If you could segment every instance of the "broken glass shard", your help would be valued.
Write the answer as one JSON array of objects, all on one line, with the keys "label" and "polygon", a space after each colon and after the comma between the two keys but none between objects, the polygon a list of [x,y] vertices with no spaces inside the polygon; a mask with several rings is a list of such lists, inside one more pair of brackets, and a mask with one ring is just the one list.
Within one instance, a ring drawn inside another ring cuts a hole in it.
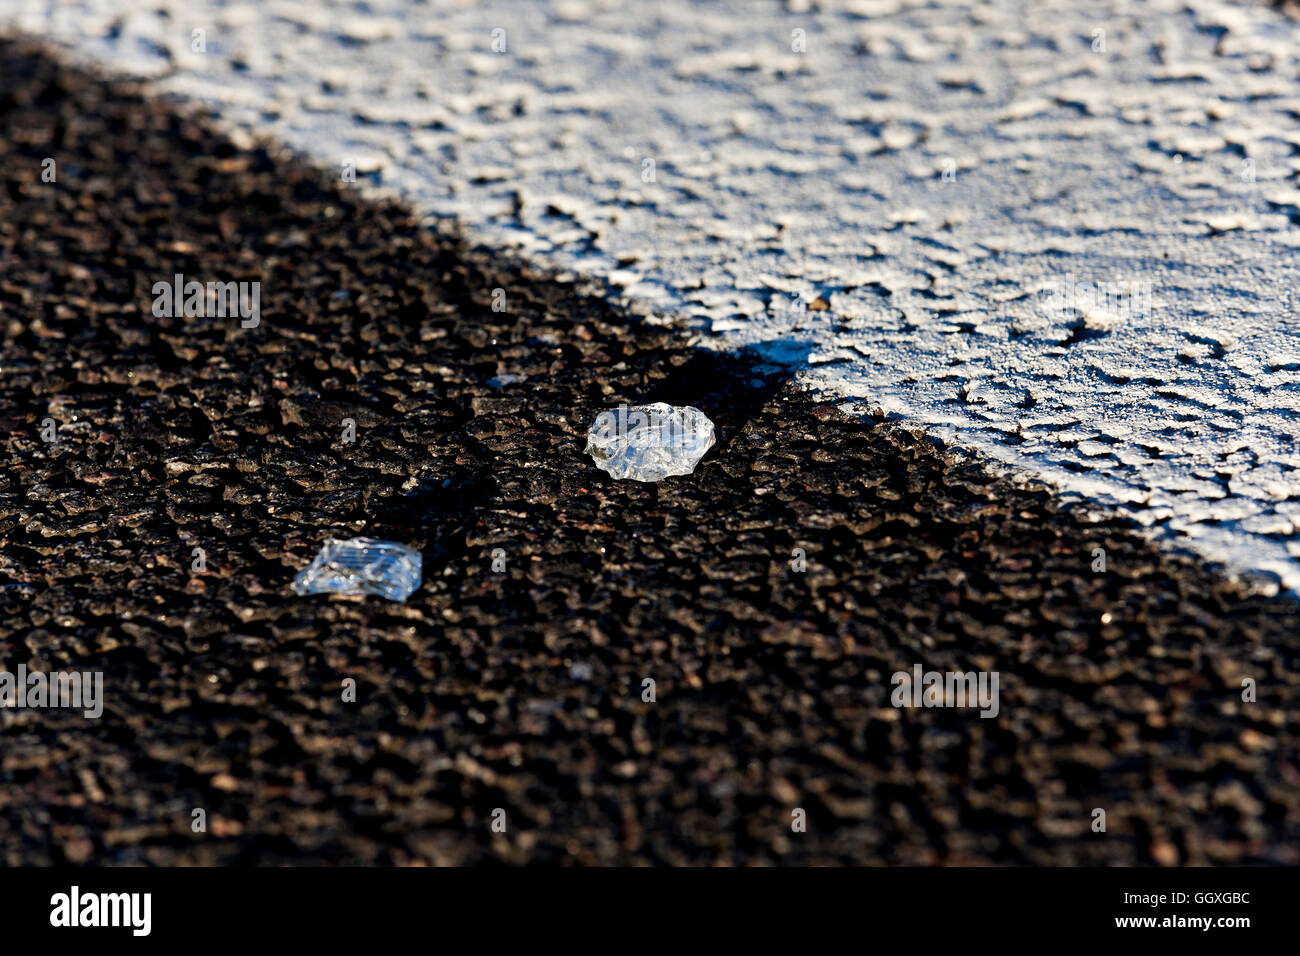
[{"label": "broken glass shard", "polygon": [[690,474],[716,439],[713,422],[696,407],[655,403],[641,406],[622,405],[599,415],[589,430],[586,452],[592,456],[597,466],[615,478],[654,482],[670,476]]},{"label": "broken glass shard", "polygon": [[323,593],[352,594],[372,594],[403,603],[421,583],[422,561],[420,552],[399,543],[363,537],[347,540],[327,539],[312,563],[298,574],[293,584],[293,590],[300,595]]}]

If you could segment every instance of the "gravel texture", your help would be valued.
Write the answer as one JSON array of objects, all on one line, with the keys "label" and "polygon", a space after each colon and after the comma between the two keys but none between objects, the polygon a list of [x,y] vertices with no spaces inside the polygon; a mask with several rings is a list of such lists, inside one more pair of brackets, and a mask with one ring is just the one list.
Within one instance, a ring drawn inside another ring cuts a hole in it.
[{"label": "gravel texture", "polygon": [[[107,708],[98,722],[67,711],[0,710],[0,863],[157,863],[1300,863],[1300,673],[1295,603],[1152,547],[1129,521],[1067,508],[1045,487],[1014,482],[895,423],[848,416],[808,394],[768,358],[701,348],[680,331],[634,321],[563,275],[546,274],[425,227],[402,205],[365,200],[324,171],[267,145],[236,149],[203,118],[60,64],[24,43],[0,42],[0,434],[0,666],[104,671]],[[718,424],[718,442],[692,476],[652,485],[612,481],[581,455],[587,427],[601,409],[656,400],[699,406]],[[422,549],[425,581],[408,602],[294,596],[288,586],[327,536],[401,540]],[[892,708],[890,675],[919,663],[929,670],[997,670],[1001,712]],[[152,285],[179,272],[194,279],[261,281],[261,321],[151,315]],[[41,182],[42,158],[58,159],[58,182]],[[1242,678],[1257,681],[1258,702],[1241,702]],[[192,809],[207,811],[207,833],[191,832]],[[1107,832],[1091,832],[1094,807],[1107,810]],[[791,832],[792,809],[807,811],[807,832]],[[191,572],[193,548],[206,550],[207,572]],[[40,440],[44,419],[58,422],[57,442]],[[506,811],[507,832],[491,832],[494,809]],[[343,418],[356,422],[356,442],[341,441]],[[1092,572],[1096,547],[1106,549],[1107,571]],[[356,703],[340,699],[347,678],[357,681]]]},{"label": "gravel texture", "polygon": [[353,160],[364,183],[401,192],[420,214],[455,217],[475,240],[588,276],[626,307],[700,330],[702,344],[784,351],[796,341],[801,382],[839,399],[900,414],[934,434],[1057,483],[1064,494],[1113,502],[1164,539],[1300,590],[1300,195],[1295,116],[1300,113],[1300,25],[1276,5],[1218,0],[733,0],[621,3],[610,0],[258,0],[59,0],[0,0],[0,17],[153,84],[150,89],[210,105],[233,135],[269,133],[328,167]]}]

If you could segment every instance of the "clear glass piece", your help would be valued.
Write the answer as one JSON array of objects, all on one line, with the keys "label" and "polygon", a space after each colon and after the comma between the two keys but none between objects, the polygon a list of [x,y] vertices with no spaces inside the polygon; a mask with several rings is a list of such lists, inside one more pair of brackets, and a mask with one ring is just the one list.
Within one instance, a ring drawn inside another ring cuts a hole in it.
[{"label": "clear glass piece", "polygon": [[654,482],[670,476],[691,474],[702,457],[715,442],[714,424],[698,409],[691,406],[670,406],[662,402],[648,405],[619,407],[602,413],[589,429],[586,452],[591,455],[597,466],[615,478]]},{"label": "clear glass piece", "polygon": [[298,574],[292,586],[294,591],[301,595],[321,593],[353,594],[371,594],[404,603],[421,583],[422,561],[420,552],[399,543],[363,537],[347,540],[327,539],[312,563]]}]

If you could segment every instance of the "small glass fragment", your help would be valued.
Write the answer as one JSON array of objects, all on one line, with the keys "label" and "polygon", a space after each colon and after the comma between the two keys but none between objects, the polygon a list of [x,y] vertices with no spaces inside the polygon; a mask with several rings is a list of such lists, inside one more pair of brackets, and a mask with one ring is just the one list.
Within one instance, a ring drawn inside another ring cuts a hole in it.
[{"label": "small glass fragment", "polygon": [[638,406],[623,405],[600,414],[589,430],[586,452],[592,456],[597,466],[615,478],[654,482],[670,476],[691,474],[702,457],[714,443],[715,433],[713,422],[697,408],[690,406],[670,406],[664,402]]},{"label": "small glass fragment", "polygon": [[420,552],[399,543],[362,537],[348,540],[327,539],[312,563],[298,574],[292,586],[294,591],[301,595],[320,593],[356,594],[371,594],[404,603],[421,583],[422,561]]}]

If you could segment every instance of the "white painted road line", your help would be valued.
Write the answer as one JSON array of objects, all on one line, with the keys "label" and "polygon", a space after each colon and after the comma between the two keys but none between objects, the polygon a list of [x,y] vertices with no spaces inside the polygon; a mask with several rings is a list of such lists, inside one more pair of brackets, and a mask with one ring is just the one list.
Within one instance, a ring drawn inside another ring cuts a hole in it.
[{"label": "white painted road line", "polygon": [[0,19],[125,73],[152,78],[154,90],[208,103],[236,135],[271,135],[331,166],[353,162],[361,180],[399,192],[426,214],[457,219],[473,238],[594,279],[640,315],[693,325],[716,348],[750,345],[797,367],[809,387],[899,414],[949,440],[1058,482],[1067,495],[1115,504],[1173,542],[1237,569],[1269,572],[1300,589],[1300,424],[1299,217],[1300,28],[1272,7],[1201,0],[1096,3],[996,2],[925,5],[897,0],[765,3],[609,2],[347,3],[78,0],[50,4],[0,0]]}]

